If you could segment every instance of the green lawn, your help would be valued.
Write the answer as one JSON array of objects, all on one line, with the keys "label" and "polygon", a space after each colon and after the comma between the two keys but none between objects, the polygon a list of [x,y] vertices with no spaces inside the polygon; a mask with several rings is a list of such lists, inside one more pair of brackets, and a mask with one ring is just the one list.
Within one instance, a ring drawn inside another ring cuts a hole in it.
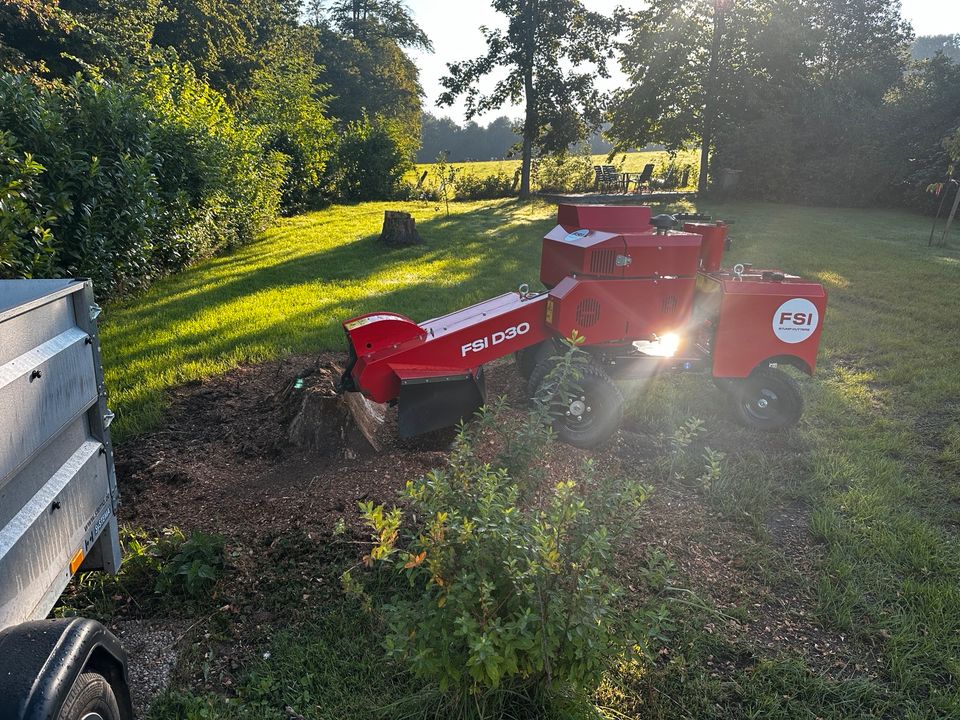
[{"label": "green lawn", "polygon": [[[690,621],[669,665],[646,679],[665,694],[653,708],[657,717],[853,718],[865,717],[960,718],[960,353],[957,290],[960,285],[960,252],[926,247],[927,218],[897,211],[825,209],[742,203],[721,205],[707,203],[699,208],[735,220],[731,260],[778,266],[823,281],[830,294],[820,366],[815,380],[804,383],[809,408],[792,446],[766,451],[762,445],[732,462],[737,475],[730,491],[735,499],[747,498],[746,485],[763,474],[771,503],[800,501],[811,509],[811,530],[824,547],[815,583],[819,623],[875,649],[882,659],[879,679],[826,679],[793,658],[776,658],[742,670],[733,678],[715,678],[705,663],[734,650]],[[452,205],[450,218],[433,205],[380,203],[338,207],[281,222],[259,242],[162,281],[143,296],[107,308],[103,330],[105,366],[121,444],[162,419],[165,390],[185,381],[287,353],[342,347],[341,319],[375,309],[397,310],[420,321],[536,279],[540,236],[552,225],[552,206],[499,201]],[[666,429],[690,414],[722,426],[713,395],[706,395],[692,382],[663,383],[649,408],[638,402],[630,412]],[[276,683],[305,694],[321,680],[298,678],[298,659],[317,642],[328,650],[327,673],[344,640],[310,635],[287,643],[289,666],[282,677],[252,673],[248,683]],[[384,208],[412,211],[427,244],[389,253],[375,242]],[[170,699],[169,717],[186,712]],[[760,529],[758,547],[769,541]]]}]

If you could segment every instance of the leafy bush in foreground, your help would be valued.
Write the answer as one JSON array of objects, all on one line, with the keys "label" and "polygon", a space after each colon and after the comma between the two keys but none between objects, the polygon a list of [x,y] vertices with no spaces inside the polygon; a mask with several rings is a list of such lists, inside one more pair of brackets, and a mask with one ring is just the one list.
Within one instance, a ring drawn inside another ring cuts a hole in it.
[{"label": "leafy bush in foreground", "polygon": [[[349,570],[343,577],[345,588],[361,595],[368,606],[382,613],[388,628],[384,642],[389,656],[402,661],[444,695],[449,716],[529,715],[532,709],[563,697],[581,698],[596,686],[604,669],[614,659],[639,649],[633,639],[645,636],[619,608],[622,589],[611,577],[616,539],[628,537],[648,489],[632,482],[598,477],[589,461],[582,464],[578,478],[546,484],[542,458],[554,439],[548,421],[551,398],[541,398],[534,410],[522,418],[508,413],[502,402],[481,412],[477,422],[460,430],[447,466],[406,485],[403,510],[365,503],[360,507],[373,536],[373,546],[364,559],[365,566],[391,568],[406,580],[407,591],[379,582],[369,596]],[[554,373],[560,393],[576,385],[577,363],[569,361],[578,350],[572,348]],[[485,457],[492,445],[500,449],[496,458]]]}]

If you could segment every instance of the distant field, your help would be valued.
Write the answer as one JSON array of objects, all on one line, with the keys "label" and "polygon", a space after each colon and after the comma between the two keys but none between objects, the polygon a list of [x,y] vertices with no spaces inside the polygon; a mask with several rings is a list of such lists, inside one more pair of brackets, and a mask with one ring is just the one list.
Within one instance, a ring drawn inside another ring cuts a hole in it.
[{"label": "distant field", "polygon": [[[654,162],[657,166],[655,174],[670,162],[669,152],[661,151],[645,151],[641,152],[619,153],[609,163],[606,154],[592,155],[593,165],[614,164],[621,172],[640,172],[647,163]],[[500,173],[511,175],[520,167],[520,159],[499,160],[464,162],[451,162],[450,164],[459,168],[462,174],[477,176],[486,176]],[[435,177],[435,163],[421,163],[415,165],[415,169],[407,174],[408,181],[415,182],[424,169],[431,173],[428,178]],[[698,153],[694,150],[686,150],[677,154],[676,160],[681,163],[698,163]]]}]

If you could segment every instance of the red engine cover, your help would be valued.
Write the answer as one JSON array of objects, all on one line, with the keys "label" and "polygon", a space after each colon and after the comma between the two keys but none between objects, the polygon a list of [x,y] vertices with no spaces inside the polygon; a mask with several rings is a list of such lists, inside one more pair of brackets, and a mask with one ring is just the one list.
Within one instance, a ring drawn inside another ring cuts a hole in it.
[{"label": "red engine cover", "polygon": [[713,346],[713,375],[717,377],[745,377],[763,362],[778,359],[797,358],[809,373],[814,372],[828,296],[820,284],[789,277],[781,281],[762,280],[759,270],[738,280],[727,274],[719,276],[701,276],[697,305],[716,307],[716,296],[720,295]]},{"label": "red engine cover", "polygon": [[657,234],[649,223],[650,209],[644,206],[584,206],[560,205],[558,212],[559,224],[544,237],[542,248],[540,280],[550,288],[569,275],[622,278],[687,277],[696,274],[701,252],[702,236],[687,232],[672,232]]},{"label": "red engine cover", "polygon": [[546,309],[546,324],[560,336],[569,337],[574,330],[585,338],[588,345],[646,339],[672,331],[681,331],[689,319],[696,282],[694,278],[602,280],[566,278],[551,290]]},{"label": "red engine cover", "polygon": [[700,261],[702,236],[691,233],[670,232],[662,235],[650,233],[624,235],[584,229],[570,234],[561,226],[557,226],[543,239],[540,280],[550,288],[572,273],[579,276],[616,278],[693,277]]},{"label": "red engine cover", "polygon": [[572,231],[584,228],[620,234],[645,232],[650,230],[651,210],[650,206],[606,205],[595,204],[585,205],[558,204],[557,223]]}]

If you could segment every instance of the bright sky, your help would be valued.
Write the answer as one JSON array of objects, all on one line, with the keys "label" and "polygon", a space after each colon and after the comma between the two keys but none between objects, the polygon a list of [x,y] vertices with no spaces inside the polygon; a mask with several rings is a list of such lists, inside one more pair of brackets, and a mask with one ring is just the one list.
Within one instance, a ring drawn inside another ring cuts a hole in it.
[{"label": "bright sky", "polygon": [[[476,57],[484,52],[485,44],[479,29],[480,25],[495,26],[504,24],[504,19],[492,10],[489,0],[406,0],[417,21],[432,40],[435,50],[433,54],[414,52],[413,56],[420,69],[421,82],[426,93],[425,108],[435,114],[446,115],[458,122],[464,122],[463,102],[451,108],[437,108],[435,102],[442,89],[439,80],[445,73],[448,62]],[[960,33],[960,3],[956,0],[902,0],[902,15],[912,23],[916,34],[921,35]],[[642,0],[586,0],[591,9],[606,13],[611,12],[615,6],[638,7],[643,5]],[[477,119],[482,123],[502,114],[519,116],[518,108],[505,108]],[[615,64],[611,69],[617,71]]]}]

